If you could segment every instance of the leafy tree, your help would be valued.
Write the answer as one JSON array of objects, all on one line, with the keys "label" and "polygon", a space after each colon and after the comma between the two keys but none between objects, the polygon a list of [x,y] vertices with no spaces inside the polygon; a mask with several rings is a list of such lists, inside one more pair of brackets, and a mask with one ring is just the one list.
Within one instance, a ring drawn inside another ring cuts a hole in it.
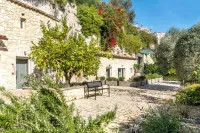
[{"label": "leafy tree", "polygon": [[60,76],[64,75],[64,76],[70,85],[71,85],[71,79],[73,75],[79,75],[83,73],[85,75],[96,75],[96,73],[99,67],[100,63],[100,58],[96,55],[100,53],[100,47],[98,46],[96,41],[92,40],[89,45],[85,43],[85,39],[81,36],[69,36],[68,38],[68,27],[67,27],[65,19],[63,19],[62,24],[61,26],[56,25],[55,27],[51,27],[49,23],[47,27],[46,27],[43,23],[41,27],[42,29],[43,37],[40,39],[38,44],[34,44],[31,48],[30,58],[31,58],[38,67],[44,70],[48,70],[49,69],[53,71],[53,72],[57,72]]},{"label": "leafy tree", "polygon": [[96,8],[93,6],[89,7],[85,5],[82,5],[78,6],[77,12],[77,16],[79,20],[81,25],[82,25],[82,32],[86,37],[94,35],[100,36],[100,29],[103,24],[103,20],[102,16],[99,15]]},{"label": "leafy tree", "polygon": [[134,10],[131,10],[132,5],[132,1],[130,0],[109,0],[109,3],[115,6],[119,6],[125,9],[126,10],[129,22],[133,23],[134,22],[135,14]]},{"label": "leafy tree", "polygon": [[145,45],[146,44],[142,43],[141,39],[137,36],[135,36],[131,34],[125,34],[124,37],[124,41],[122,46],[125,50],[127,52],[131,54],[134,53],[138,53],[140,49],[145,47]]},{"label": "leafy tree", "polygon": [[176,47],[175,45],[174,56],[174,65],[180,80],[192,80],[194,75],[194,71],[195,71],[197,65],[200,64],[199,55],[200,57],[200,35],[192,32],[189,32],[189,33],[182,35],[177,42]]},{"label": "leafy tree", "polygon": [[157,46],[155,55],[159,68],[160,73],[164,74],[162,75],[167,75],[170,68],[174,68],[173,62],[173,58],[174,54],[173,56],[175,46],[177,41],[180,37],[181,35],[185,33],[185,31],[183,30],[181,30],[177,28],[172,27],[172,29],[171,27],[167,33],[166,33],[165,37],[162,38],[161,41],[160,45]]},{"label": "leafy tree", "polygon": [[149,49],[151,45],[156,45],[157,44],[157,40],[156,37],[151,34],[144,31],[139,31],[139,34],[142,41]]}]

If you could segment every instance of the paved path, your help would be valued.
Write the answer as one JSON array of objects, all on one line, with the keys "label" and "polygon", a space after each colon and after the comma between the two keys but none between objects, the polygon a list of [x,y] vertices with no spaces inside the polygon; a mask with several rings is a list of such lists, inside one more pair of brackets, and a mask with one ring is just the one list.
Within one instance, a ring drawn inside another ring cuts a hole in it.
[{"label": "paved path", "polygon": [[179,87],[178,83],[172,82],[164,82],[158,84],[150,85],[139,88],[128,87],[114,86],[111,87],[111,97],[107,97],[106,93],[102,96],[98,96],[96,101],[93,96],[92,98],[87,99],[83,99],[75,100],[74,103],[80,114],[82,116],[86,119],[90,116],[94,117],[97,115],[102,114],[113,109],[117,105],[118,109],[117,110],[117,117],[115,121],[112,123],[120,124],[118,125],[123,125],[132,122],[148,109],[151,107],[155,107],[158,103],[157,100],[161,101],[167,99],[172,99],[173,97],[176,93]]}]

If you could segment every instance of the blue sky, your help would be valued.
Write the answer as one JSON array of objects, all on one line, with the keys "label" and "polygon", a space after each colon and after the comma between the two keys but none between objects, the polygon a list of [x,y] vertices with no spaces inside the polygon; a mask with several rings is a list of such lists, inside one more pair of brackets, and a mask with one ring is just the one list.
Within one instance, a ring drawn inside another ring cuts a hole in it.
[{"label": "blue sky", "polygon": [[[143,27],[147,27],[152,29],[152,32],[166,32],[169,28],[173,26],[179,28],[188,28],[200,21],[200,10],[199,6],[200,4],[200,0],[132,0],[133,4],[133,10],[134,8],[136,14],[135,23],[138,23],[139,25],[143,25]],[[109,0],[105,0],[103,1],[107,1]]]}]

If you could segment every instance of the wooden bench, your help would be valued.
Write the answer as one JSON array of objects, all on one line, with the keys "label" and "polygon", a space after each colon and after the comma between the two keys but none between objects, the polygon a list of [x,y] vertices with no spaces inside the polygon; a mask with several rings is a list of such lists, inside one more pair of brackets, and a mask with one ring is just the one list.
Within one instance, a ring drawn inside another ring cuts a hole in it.
[{"label": "wooden bench", "polygon": [[103,90],[107,90],[108,91],[108,95],[110,98],[110,86],[106,84],[104,86],[101,81],[94,81],[92,82],[87,82],[85,83],[84,92],[84,96],[87,96],[87,99],[90,95],[90,92],[95,92],[93,93],[95,94],[90,96],[95,96],[95,101],[96,99],[97,93],[98,91],[102,91],[102,96],[103,94]]}]

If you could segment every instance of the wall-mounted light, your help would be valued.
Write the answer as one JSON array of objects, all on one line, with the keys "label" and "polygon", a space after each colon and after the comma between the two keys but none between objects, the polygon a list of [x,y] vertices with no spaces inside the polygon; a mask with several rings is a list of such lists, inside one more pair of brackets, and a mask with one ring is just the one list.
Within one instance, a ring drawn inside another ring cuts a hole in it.
[{"label": "wall-mounted light", "polygon": [[25,50],[24,53],[25,57],[27,54],[27,52]]},{"label": "wall-mounted light", "polygon": [[15,75],[15,68],[14,64],[12,64],[12,68],[13,70],[12,75]]}]

